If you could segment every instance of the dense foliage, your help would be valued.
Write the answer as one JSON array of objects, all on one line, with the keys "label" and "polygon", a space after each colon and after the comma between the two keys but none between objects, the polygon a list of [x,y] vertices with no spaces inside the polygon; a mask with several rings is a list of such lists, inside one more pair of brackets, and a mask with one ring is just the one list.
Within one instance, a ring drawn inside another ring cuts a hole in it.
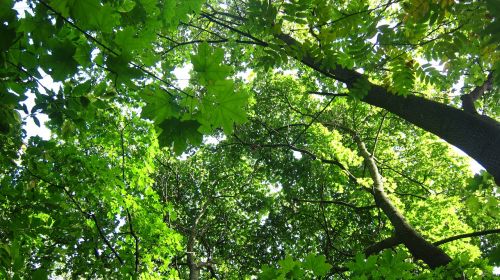
[{"label": "dense foliage", "polygon": [[[343,1],[309,0],[264,1],[138,0],[0,0],[0,279],[438,279],[493,279],[493,266],[500,266],[499,192],[500,172],[500,49],[500,1],[398,0],[365,0]],[[27,123],[50,129],[49,137],[27,137]],[[473,175],[468,160],[452,144],[483,165],[485,169]],[[176,73],[189,72],[187,81]]]}]

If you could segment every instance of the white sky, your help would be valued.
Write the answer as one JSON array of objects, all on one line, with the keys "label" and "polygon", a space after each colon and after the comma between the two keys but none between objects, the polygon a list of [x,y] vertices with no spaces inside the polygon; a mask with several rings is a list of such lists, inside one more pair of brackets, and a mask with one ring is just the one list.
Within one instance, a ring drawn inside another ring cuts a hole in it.
[{"label": "white sky", "polygon": [[[30,138],[32,136],[38,136],[46,140],[50,139],[51,134],[49,129],[45,126],[45,122],[48,120],[48,116],[46,114],[38,113],[35,115],[40,122],[40,128],[35,124],[32,118],[27,116],[23,111],[20,111],[21,115],[26,121],[25,129],[27,133],[27,137],[25,138]],[[39,80],[40,83],[47,88],[56,92],[60,89],[61,83],[55,83],[50,76],[41,70],[39,70],[43,78],[44,79]],[[32,92],[28,92],[27,95],[28,98],[23,102],[27,107],[30,113],[31,109],[35,104],[35,96]],[[39,86],[38,90],[42,93],[46,93],[43,87]]]}]

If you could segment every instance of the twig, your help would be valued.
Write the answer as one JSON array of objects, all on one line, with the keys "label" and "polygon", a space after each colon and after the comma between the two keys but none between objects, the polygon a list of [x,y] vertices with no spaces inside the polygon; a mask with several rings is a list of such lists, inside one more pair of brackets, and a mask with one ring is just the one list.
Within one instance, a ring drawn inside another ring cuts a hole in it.
[{"label": "twig", "polygon": [[239,34],[250,39],[254,40],[256,45],[264,46],[268,46],[268,43],[265,42],[255,37],[249,33],[242,31],[227,24],[205,13],[201,13],[201,16],[209,20],[210,21],[215,23]]},{"label": "twig", "polygon": [[[233,136],[237,139],[239,143],[232,143],[235,144],[240,144],[251,147],[279,148],[287,148],[294,151],[300,152],[308,156],[314,160],[318,160],[322,162],[322,163],[331,164],[338,166],[342,171],[346,173],[349,178],[354,182],[357,182],[357,178],[341,163],[336,159],[328,159],[320,157],[313,153],[305,149],[294,146],[290,144],[280,144],[282,143],[274,144],[252,143],[247,143],[240,139],[237,135],[233,134]],[[371,192],[371,189],[365,188],[367,191]]]}]

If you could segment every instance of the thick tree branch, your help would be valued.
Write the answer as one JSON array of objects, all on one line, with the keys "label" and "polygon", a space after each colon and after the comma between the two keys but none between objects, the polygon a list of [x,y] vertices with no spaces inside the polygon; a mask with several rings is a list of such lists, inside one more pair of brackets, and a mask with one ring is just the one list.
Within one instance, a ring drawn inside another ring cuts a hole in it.
[{"label": "thick tree branch", "polygon": [[[391,236],[368,247],[364,251],[364,255],[368,256],[376,254],[385,249],[388,249],[396,246],[402,243],[400,239],[395,236]],[[434,246],[438,246],[457,240],[465,238],[478,237],[493,234],[500,234],[500,229],[490,229],[492,230],[487,230],[458,235],[446,238],[436,242],[432,243]]]},{"label": "thick tree branch", "polygon": [[374,181],[373,186],[373,194],[376,202],[386,215],[395,229],[395,237],[404,244],[415,258],[422,260],[432,268],[446,265],[453,260],[442,250],[429,242],[420,235],[408,222],[405,218],[393,204],[385,192],[383,185],[383,180],[379,172],[375,161],[367,149],[364,143],[354,131],[351,131],[351,135],[357,144],[360,154],[364,159],[366,163],[372,179]]},{"label": "thick tree branch", "polygon": [[476,237],[483,236],[491,234],[500,234],[500,228],[498,229],[494,229],[481,231],[464,234],[462,234],[446,238],[442,240],[432,243],[436,246],[438,246],[446,243],[465,238]]},{"label": "thick tree branch", "polygon": [[[406,97],[390,93],[386,88],[370,83],[371,88],[361,100],[367,103],[385,109],[417,126],[438,136],[459,148],[480,163],[495,179],[496,183],[500,185],[500,123],[476,114],[471,114],[435,101],[412,95]],[[362,79],[363,75],[353,70],[344,68],[340,65],[324,65],[322,59],[314,59],[312,55],[307,52],[299,57],[293,52],[289,52],[290,55],[316,71],[345,84],[350,88],[354,85],[357,80]],[[274,36],[291,48],[287,49],[302,48],[302,44],[288,35],[281,33]]]},{"label": "thick tree branch", "polygon": [[480,98],[486,92],[490,90],[491,90],[493,82],[493,74],[494,73],[490,72],[485,82],[481,85],[475,88],[468,94],[463,95],[459,98],[462,100],[462,109],[467,112],[473,114],[478,114],[478,113],[475,107],[474,102]]},{"label": "thick tree branch", "polygon": [[201,208],[193,223],[188,237],[187,250],[187,260],[190,272],[189,277],[190,280],[198,280],[200,276],[200,268],[197,263],[195,257],[194,247],[196,242],[196,239],[198,234],[198,226],[201,219],[204,215],[207,209],[208,203],[204,203]]},{"label": "thick tree branch", "polygon": [[395,236],[391,236],[391,237],[385,239],[371,245],[364,250],[364,255],[367,256],[373,255],[378,253],[385,249],[388,249],[398,245],[401,244],[401,240],[399,239]]}]

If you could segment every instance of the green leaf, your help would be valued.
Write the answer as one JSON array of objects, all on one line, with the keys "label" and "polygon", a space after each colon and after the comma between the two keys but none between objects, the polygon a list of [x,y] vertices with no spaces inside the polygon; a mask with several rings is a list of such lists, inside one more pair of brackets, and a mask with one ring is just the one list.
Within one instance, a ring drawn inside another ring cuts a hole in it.
[{"label": "green leaf", "polygon": [[177,119],[171,118],[173,119],[167,119],[160,123],[159,127],[161,130],[159,133],[158,140],[161,147],[170,147],[172,144],[175,154],[180,154],[186,150],[189,144],[193,145],[197,145],[201,144],[202,140],[202,135],[198,130],[200,124],[196,121],[192,120],[188,120],[182,121]]},{"label": "green leaf", "polygon": [[78,62],[81,66],[86,67],[90,66],[91,64],[91,47],[87,44],[78,44],[76,48],[75,54],[73,56],[74,60]]},{"label": "green leaf", "polygon": [[36,126],[37,125],[39,128],[41,126],[40,122],[37,117],[33,116],[32,118]]},{"label": "green leaf", "polygon": [[499,266],[500,264],[500,246],[498,245],[496,245],[491,251],[488,255],[489,263],[492,265]]},{"label": "green leaf", "polygon": [[349,90],[350,95],[354,97],[355,99],[362,100],[368,93],[371,87],[371,85],[367,78],[363,76],[357,79]]},{"label": "green leaf", "polygon": [[50,3],[51,7],[55,9],[57,11],[64,17],[68,18],[70,15],[70,4],[71,6],[70,0],[51,0]]},{"label": "green leaf", "polygon": [[287,256],[285,259],[281,260],[278,262],[281,268],[282,273],[286,273],[293,270],[294,268],[298,263],[299,262],[294,261],[292,257],[291,256]]},{"label": "green leaf", "polygon": [[138,37],[136,30],[132,27],[127,27],[117,33],[115,38],[115,42],[119,47],[122,50],[129,53],[136,50],[141,50],[144,46],[145,48],[145,41]]},{"label": "green leaf", "polygon": [[321,277],[325,276],[332,267],[330,264],[326,263],[326,257],[322,255],[315,256],[314,254],[309,254],[306,258],[302,266],[306,269],[312,270],[315,276]]},{"label": "green leaf", "polygon": [[132,11],[136,5],[136,2],[132,0],[125,0],[118,8],[117,10],[120,12],[125,13]]},{"label": "green leaf", "polygon": [[16,30],[13,28],[9,28],[9,27],[2,24],[0,26],[0,38],[2,38],[2,40],[0,40],[0,51],[4,51],[8,50],[13,43],[16,38]]},{"label": "green leaf", "polygon": [[476,211],[481,208],[481,203],[479,199],[475,196],[471,196],[466,200],[466,204],[469,209],[474,212],[475,211]]},{"label": "green leaf", "polygon": [[219,81],[207,87],[207,93],[202,102],[202,116],[200,121],[208,131],[210,131],[217,127],[222,127],[225,133],[229,135],[233,130],[233,123],[237,123],[240,124],[246,121],[246,112],[245,108],[248,101],[248,95],[243,92],[234,92],[234,82],[230,80],[225,80]]},{"label": "green leaf", "polygon": [[117,56],[109,55],[106,60],[106,64],[111,71],[111,75],[115,77],[117,83],[132,84],[132,80],[139,78],[143,74],[141,70],[135,68],[129,67],[130,58],[124,55]]},{"label": "green leaf", "polygon": [[199,74],[200,83],[204,85],[212,84],[219,80],[223,80],[229,75],[231,71],[231,67],[219,64],[224,60],[224,51],[219,48],[214,49],[209,46],[208,43],[205,42],[199,45],[197,55],[191,55],[191,61],[193,65],[193,70]]},{"label": "green leaf", "polygon": [[40,269],[35,270],[32,274],[32,279],[35,280],[47,280],[49,275],[48,271],[40,268]]},{"label": "green leaf", "polygon": [[74,16],[77,20],[77,22],[80,26],[83,24],[89,27],[89,28],[96,29],[104,33],[111,33],[116,26],[119,25],[120,17],[119,15],[109,3],[106,3],[102,6],[99,0],[86,0],[84,1],[72,1],[72,4],[70,8],[70,14]]},{"label": "green leaf", "polygon": [[22,66],[27,68],[30,69],[35,69],[37,68],[39,64],[38,57],[32,53],[30,52],[22,52],[20,55],[19,61]]},{"label": "green leaf", "polygon": [[258,279],[263,280],[272,280],[276,279],[279,275],[279,274],[276,269],[271,267],[267,265],[263,265],[262,268],[262,272],[259,274]]},{"label": "green leaf", "polygon": [[51,75],[54,80],[58,81],[62,81],[68,77],[75,74],[77,71],[78,63],[73,57],[76,52],[76,47],[70,40],[66,39],[62,41],[55,40],[50,43],[53,47],[50,55],[44,55],[41,59],[41,66]]},{"label": "green leaf", "polygon": [[142,108],[141,116],[148,119],[152,120],[156,123],[159,124],[165,120],[165,119],[173,117],[176,118],[179,116],[179,109],[178,105],[174,102],[173,98],[165,92],[161,90],[154,91],[146,90],[140,93],[140,97],[146,102],[146,106]]}]

